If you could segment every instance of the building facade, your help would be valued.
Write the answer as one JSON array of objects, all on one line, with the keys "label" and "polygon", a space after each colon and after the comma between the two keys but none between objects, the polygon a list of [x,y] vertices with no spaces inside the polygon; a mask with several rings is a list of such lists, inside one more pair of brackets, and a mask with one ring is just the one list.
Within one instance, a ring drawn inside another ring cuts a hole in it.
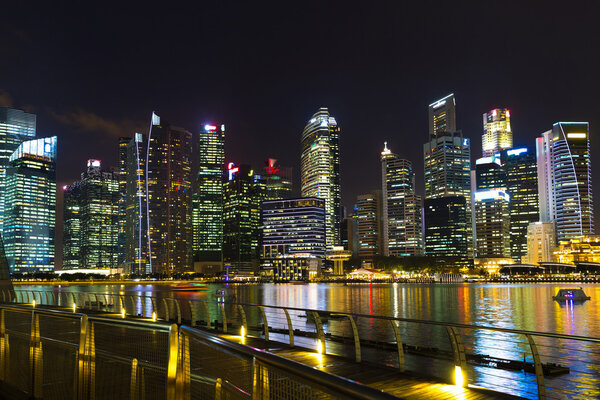
[{"label": "building facade", "polygon": [[78,269],[80,265],[81,233],[80,201],[81,191],[80,182],[77,181],[70,185],[63,186],[63,200],[64,204],[63,219],[63,260],[62,269]]},{"label": "building facade", "polygon": [[421,197],[415,194],[415,179],[412,164],[409,160],[402,159],[388,149],[385,142],[384,149],[381,153],[382,173],[382,235],[381,242],[383,255],[390,256],[414,256],[423,254]]},{"label": "building facade", "polygon": [[465,259],[468,252],[468,237],[470,229],[467,225],[467,206],[465,196],[445,196],[440,198],[426,199],[424,202],[425,234],[425,254],[436,257],[452,257]]},{"label": "building facade", "polygon": [[510,196],[503,190],[494,189],[492,190],[483,190],[475,192],[475,198],[476,238],[476,252],[477,258],[510,258],[510,223],[509,212]]},{"label": "building facade", "polygon": [[302,133],[301,146],[301,197],[314,197],[324,199],[327,214],[326,227],[327,248],[331,249],[340,242],[340,164],[339,141],[340,129],[334,117],[331,116],[327,108],[320,108],[307,123]]},{"label": "building facade", "polygon": [[30,140],[34,138],[36,134],[36,115],[19,110],[5,107],[0,107],[0,234],[2,231],[2,218],[4,207],[4,202],[6,171],[9,166],[9,159],[13,153],[22,142]]},{"label": "building facade", "polygon": [[538,180],[540,201],[540,214],[543,221],[555,221],[555,227],[558,241],[594,234],[594,228],[589,131],[589,124],[585,122],[559,122],[554,124],[552,130],[544,133],[537,141]]},{"label": "building facade", "polygon": [[9,265],[10,271],[15,273],[52,271],[54,269],[55,241],[56,179],[56,153],[57,139],[55,136],[22,142],[9,158],[9,163],[6,172],[4,199],[3,237],[6,255]]},{"label": "building facade", "polygon": [[356,215],[358,235],[358,254],[363,265],[372,265],[376,256],[382,255],[382,206],[381,191],[377,190],[367,194],[357,196],[357,210]]},{"label": "building facade", "polygon": [[125,265],[126,243],[126,228],[127,188],[127,168],[128,146],[132,138],[128,137],[120,137],[118,143],[118,167],[116,173],[119,184],[119,192],[120,196],[119,201],[119,222],[118,245],[119,250],[118,263],[119,267],[123,267],[126,272],[129,272],[129,268]]},{"label": "building facade", "polygon": [[502,151],[513,147],[513,136],[510,123],[510,111],[507,109],[495,109],[483,114],[483,130],[482,141],[483,157],[492,156]]},{"label": "building facade", "polygon": [[502,157],[504,168],[506,172],[506,190],[510,198],[509,212],[510,216],[510,236],[511,258],[516,262],[521,262],[522,258],[527,255],[527,247],[528,228],[531,223],[539,222],[539,205],[536,154],[527,147],[513,149],[502,151]]},{"label": "building facade", "polygon": [[527,232],[527,254],[521,259],[521,263],[534,265],[543,262],[550,262],[554,261],[553,253],[556,249],[555,228],[553,222],[542,222],[538,221],[529,224]]},{"label": "building facade", "polygon": [[225,170],[225,126],[216,124],[205,124],[198,136],[195,152],[197,156],[197,166],[195,170],[195,188],[193,198],[193,251],[194,261],[200,263],[216,263],[222,266],[223,257],[222,253],[223,239],[223,206],[224,202],[223,185]]},{"label": "building facade", "polygon": [[267,193],[267,200],[277,200],[288,199],[292,197],[292,168],[280,168],[276,159],[270,158],[265,163],[264,171],[261,177],[264,182]]},{"label": "building facade", "polygon": [[449,94],[449,95],[429,105],[428,109],[429,121],[429,140],[445,135],[447,133],[453,133],[457,131],[456,125],[455,106],[456,106],[454,94]]}]

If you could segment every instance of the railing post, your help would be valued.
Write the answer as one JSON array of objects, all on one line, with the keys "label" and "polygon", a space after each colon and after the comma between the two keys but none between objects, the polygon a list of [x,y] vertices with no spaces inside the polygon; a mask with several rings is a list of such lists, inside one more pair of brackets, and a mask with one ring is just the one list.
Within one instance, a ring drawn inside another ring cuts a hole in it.
[{"label": "railing post", "polygon": [[194,327],[196,327],[196,316],[194,311],[193,302],[190,300],[188,300],[189,305],[190,309],[191,326]]},{"label": "railing post", "polygon": [[[465,386],[467,383],[466,362],[466,358],[460,335],[458,333],[455,327],[451,326],[446,326],[446,329],[450,338],[450,340],[453,352],[453,356],[455,368],[455,375],[456,373],[456,367],[460,368],[460,372],[462,375],[462,386]],[[459,384],[458,380],[456,383]]]},{"label": "railing post", "polygon": [[397,326],[394,320],[390,320],[390,323],[393,329],[397,345],[397,349],[398,357],[399,368],[401,372],[404,372],[405,368],[404,354],[403,347],[403,343]]},{"label": "railing post", "polygon": [[136,310],[136,304],[135,299],[133,295],[130,295],[129,297],[131,301],[132,309],[132,315],[136,316],[137,315]]},{"label": "railing post", "polygon": [[175,302],[177,315],[177,321],[180,326],[181,324],[181,311],[179,301],[178,299],[171,299]]},{"label": "railing post", "polygon": [[320,346],[321,352],[322,354],[326,354],[326,348],[325,337],[323,329],[322,322],[319,315],[317,311],[312,311],[313,319],[314,319],[317,332],[317,336],[318,346]]},{"label": "railing post", "polygon": [[165,308],[165,319],[167,322],[170,321],[169,313],[169,309],[168,304],[166,298],[163,298],[163,304]]},{"label": "railing post", "polygon": [[294,345],[294,334],[292,322],[289,314],[288,310],[284,308],[283,310],[285,314],[287,320],[289,335],[289,345],[293,347]]},{"label": "railing post", "polygon": [[132,361],[130,379],[130,400],[139,400],[139,393],[138,370],[138,362],[137,358],[133,358]]},{"label": "railing post", "polygon": [[241,321],[243,329],[243,335],[241,336],[246,336],[248,332],[247,320],[245,312],[242,305],[238,303],[237,307],[240,314]]},{"label": "railing post", "polygon": [[267,367],[262,365],[261,363],[254,358],[253,361],[253,381],[252,400],[269,400],[269,376]]},{"label": "railing post", "polygon": [[352,316],[348,314],[341,314],[347,316],[351,324],[352,329],[355,348],[355,361],[357,362],[361,362],[361,351],[359,334],[357,328],[356,324]]},{"label": "railing post", "polygon": [[215,400],[222,400],[222,380],[221,378],[217,378],[215,384]]},{"label": "railing post", "polygon": [[157,307],[156,302],[154,297],[150,297],[152,305],[152,310],[155,314],[158,319],[159,316],[159,311]]},{"label": "railing post", "polygon": [[205,310],[205,314],[207,319],[207,328],[210,329],[211,327],[210,312],[208,306],[206,302],[202,302],[203,305]]},{"label": "railing post", "polygon": [[80,333],[79,346],[77,354],[77,370],[76,389],[75,393],[78,399],[94,399],[95,395],[95,343],[94,324],[88,320],[88,316],[84,314],[81,318],[80,327]]},{"label": "railing post", "polygon": [[190,366],[190,353],[189,338],[187,335],[180,333],[178,357],[178,368],[176,381],[177,391],[177,400],[190,400],[190,385],[191,381]]},{"label": "railing post", "polygon": [[171,400],[176,400],[177,387],[176,382],[178,360],[179,342],[179,334],[177,324],[170,325],[169,334],[169,343],[168,364],[167,371],[166,394],[166,399]]},{"label": "railing post", "polygon": [[529,334],[525,334],[526,337],[529,343],[533,358],[536,376],[537,387],[538,391],[538,399],[542,400],[546,399],[546,391],[542,365],[534,338]]},{"label": "railing post", "polygon": [[124,296],[120,295],[119,294],[120,305],[121,303],[122,313],[124,310],[124,315],[127,315],[127,309],[126,311]]},{"label": "railing post", "polygon": [[73,293],[71,293],[73,301],[73,303],[77,306],[75,307],[79,308],[79,304],[78,306],[77,301],[75,294]]},{"label": "railing post", "polygon": [[221,304],[220,302],[222,312],[223,328],[223,332],[226,333],[227,333],[227,319],[225,309],[225,304],[223,301]]},{"label": "railing post", "polygon": [[39,316],[34,310],[32,313],[32,321],[30,339],[30,355],[29,360],[31,383],[31,393],[33,398],[38,399],[42,399],[43,363],[43,354],[39,324]]},{"label": "railing post", "polygon": [[10,368],[9,367],[10,358],[9,345],[9,338],[5,328],[5,310],[1,308],[0,313],[0,381],[8,382]]},{"label": "railing post", "polygon": [[260,311],[262,316],[264,328],[265,341],[269,341],[269,335],[268,322],[265,311],[264,312],[264,307],[260,306],[257,307],[261,310]]}]

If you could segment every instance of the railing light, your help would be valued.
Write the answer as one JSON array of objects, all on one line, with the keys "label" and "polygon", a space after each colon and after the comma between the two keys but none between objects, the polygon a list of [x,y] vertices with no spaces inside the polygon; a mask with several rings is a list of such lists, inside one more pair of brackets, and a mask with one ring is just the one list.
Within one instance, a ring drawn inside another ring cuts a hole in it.
[{"label": "railing light", "polygon": [[245,328],[242,324],[240,331],[240,336],[243,338],[245,338],[246,335]]},{"label": "railing light", "polygon": [[152,321],[155,322],[156,322],[157,319],[156,312],[152,312]]},{"label": "railing light", "polygon": [[125,310],[123,307],[121,314],[122,318],[126,318],[125,317],[126,313],[125,315]]},{"label": "railing light", "polygon": [[32,307],[35,308],[36,304],[36,300],[34,299],[32,302]]},{"label": "railing light", "polygon": [[321,340],[317,340],[317,352],[318,354],[322,354],[323,352],[323,344]]},{"label": "railing light", "polygon": [[455,384],[458,387],[464,387],[464,378],[461,367],[459,366],[455,366],[454,374]]},{"label": "railing light", "polygon": [[77,308],[77,307],[76,303],[73,303],[72,308],[74,313],[76,312]]}]

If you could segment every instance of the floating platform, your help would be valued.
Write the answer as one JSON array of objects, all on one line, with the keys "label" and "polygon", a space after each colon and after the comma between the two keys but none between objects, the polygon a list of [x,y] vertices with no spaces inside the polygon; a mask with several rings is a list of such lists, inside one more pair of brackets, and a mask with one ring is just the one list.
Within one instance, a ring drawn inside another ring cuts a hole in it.
[{"label": "floating platform", "polygon": [[590,297],[586,295],[582,288],[573,288],[571,289],[559,289],[557,295],[553,297],[554,300],[559,301],[583,301],[590,300]]}]

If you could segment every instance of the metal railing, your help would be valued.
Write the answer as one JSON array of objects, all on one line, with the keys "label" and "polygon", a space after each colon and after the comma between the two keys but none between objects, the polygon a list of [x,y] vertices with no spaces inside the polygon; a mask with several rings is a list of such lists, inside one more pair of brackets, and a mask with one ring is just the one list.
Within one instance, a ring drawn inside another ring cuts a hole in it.
[{"label": "metal railing", "polygon": [[[260,337],[268,341],[275,341],[347,357],[357,362],[368,361],[435,377],[451,383],[474,387],[480,387],[532,399],[586,399],[600,396],[597,382],[600,382],[600,339],[576,336],[452,323],[352,313],[335,313],[318,310],[224,301],[209,301],[140,295],[105,293],[81,293],[20,290],[16,288],[16,301],[24,303],[41,302],[48,305],[82,309],[90,309],[118,314],[140,316],[187,324],[192,327],[221,332]],[[0,292],[0,299],[7,301],[7,294]]]},{"label": "metal railing", "polygon": [[323,398],[391,399],[395,397],[356,382],[329,374],[286,359],[226,340],[190,327],[149,320],[88,315],[74,311],[86,306],[57,310],[42,309],[33,294],[30,304],[0,304],[0,387],[3,393],[11,392],[35,399],[205,399],[304,399]]}]

